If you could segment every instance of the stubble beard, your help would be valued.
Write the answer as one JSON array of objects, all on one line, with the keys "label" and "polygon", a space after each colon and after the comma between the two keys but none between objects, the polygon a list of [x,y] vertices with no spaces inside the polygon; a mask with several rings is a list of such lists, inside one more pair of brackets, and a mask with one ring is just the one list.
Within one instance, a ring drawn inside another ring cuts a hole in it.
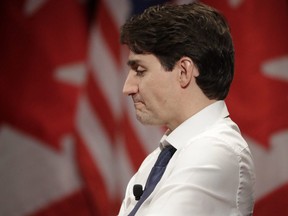
[{"label": "stubble beard", "polygon": [[159,118],[158,118],[149,111],[145,110],[144,111],[140,110],[136,110],[136,118],[141,124],[146,125],[163,125]]}]

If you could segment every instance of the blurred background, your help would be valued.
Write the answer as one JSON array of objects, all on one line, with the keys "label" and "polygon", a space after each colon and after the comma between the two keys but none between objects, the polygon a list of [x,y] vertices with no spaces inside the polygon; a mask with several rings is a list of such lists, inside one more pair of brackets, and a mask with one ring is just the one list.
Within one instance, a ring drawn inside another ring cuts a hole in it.
[{"label": "blurred background", "polygon": [[[134,117],[134,110],[130,100],[122,95],[122,86],[127,72],[126,67],[127,51],[119,43],[119,28],[130,15],[142,12],[147,6],[165,2],[160,0],[25,0],[1,0],[0,5],[0,204],[0,216],[108,216],[117,215],[127,182],[148,152],[157,147],[163,132],[161,128],[141,126]],[[230,94],[226,101],[232,117],[238,124],[248,142],[254,157],[257,177],[256,192],[255,216],[288,216],[288,39],[288,0],[202,0],[206,3],[223,12],[230,24],[235,45],[236,54],[235,77]],[[192,1],[173,1],[180,4]]]}]

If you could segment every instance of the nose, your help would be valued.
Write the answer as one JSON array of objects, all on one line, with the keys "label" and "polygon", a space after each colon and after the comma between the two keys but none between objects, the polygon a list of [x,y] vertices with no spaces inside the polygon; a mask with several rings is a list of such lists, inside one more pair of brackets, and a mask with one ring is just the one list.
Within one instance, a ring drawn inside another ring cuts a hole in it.
[{"label": "nose", "polygon": [[138,92],[138,80],[135,74],[131,71],[130,70],[127,76],[126,80],[123,87],[123,94],[128,95],[126,96],[132,95]]}]

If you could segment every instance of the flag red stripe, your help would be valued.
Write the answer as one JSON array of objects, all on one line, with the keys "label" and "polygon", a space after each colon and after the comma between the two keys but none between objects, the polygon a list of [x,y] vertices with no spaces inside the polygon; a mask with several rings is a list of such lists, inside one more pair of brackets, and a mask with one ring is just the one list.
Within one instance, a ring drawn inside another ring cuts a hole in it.
[{"label": "flag red stripe", "polygon": [[93,109],[97,114],[97,117],[103,125],[103,127],[107,133],[111,142],[115,141],[115,137],[117,128],[117,122],[114,116],[114,114],[106,99],[102,90],[96,83],[95,79],[97,78],[92,76],[90,72],[89,75],[87,82],[87,96],[91,105]]},{"label": "flag red stripe", "polygon": [[110,215],[110,210],[111,210],[109,205],[111,201],[108,196],[107,187],[105,183],[102,175],[93,158],[90,153],[80,136],[76,133],[77,144],[76,146],[77,154],[76,156],[79,162],[80,170],[82,173],[83,178],[88,188],[89,193],[88,195],[91,205],[94,205],[93,209],[98,211],[96,215],[103,216]]},{"label": "flag red stripe", "polygon": [[121,64],[121,54],[120,49],[121,51],[121,46],[119,42],[119,36],[120,36],[118,28],[115,23],[114,19],[107,7],[103,1],[102,0],[99,4],[99,9],[98,20],[97,18],[98,23],[97,23],[101,31],[101,34],[103,34],[103,38],[105,39],[109,49],[113,56],[113,58],[120,68]]},{"label": "flag red stripe", "polygon": [[132,166],[134,170],[134,171],[138,169],[143,160],[147,154],[147,153],[143,147],[143,145],[140,141],[133,127],[132,126],[128,116],[126,112],[124,112],[123,115],[123,121],[121,127],[123,131],[124,140],[124,144],[130,158]]}]

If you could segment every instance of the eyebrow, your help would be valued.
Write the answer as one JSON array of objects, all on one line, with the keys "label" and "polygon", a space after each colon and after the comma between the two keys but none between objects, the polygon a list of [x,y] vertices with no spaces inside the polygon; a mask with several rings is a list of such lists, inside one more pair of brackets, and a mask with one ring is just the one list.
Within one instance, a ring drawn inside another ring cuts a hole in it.
[{"label": "eyebrow", "polygon": [[131,67],[135,66],[136,65],[140,65],[138,64],[142,61],[138,60],[128,60],[127,65]]}]

